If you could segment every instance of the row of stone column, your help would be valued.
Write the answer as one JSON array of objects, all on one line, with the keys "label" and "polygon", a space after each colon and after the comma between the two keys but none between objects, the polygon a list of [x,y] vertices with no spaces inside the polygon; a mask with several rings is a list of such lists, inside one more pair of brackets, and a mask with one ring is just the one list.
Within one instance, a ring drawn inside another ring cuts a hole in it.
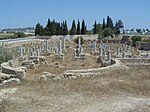
[{"label": "row of stone column", "polygon": [[111,56],[110,47],[109,46],[101,45],[99,47],[99,59],[100,63],[104,63],[105,61],[110,62],[111,62]]}]

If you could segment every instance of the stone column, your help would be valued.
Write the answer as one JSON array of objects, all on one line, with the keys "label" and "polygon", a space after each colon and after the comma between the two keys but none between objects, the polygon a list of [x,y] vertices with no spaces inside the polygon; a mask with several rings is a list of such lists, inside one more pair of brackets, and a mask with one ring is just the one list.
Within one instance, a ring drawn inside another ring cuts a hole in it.
[{"label": "stone column", "polygon": [[99,60],[102,64],[103,58],[103,49],[101,45],[99,48]]},{"label": "stone column", "polygon": [[23,57],[23,48],[24,47],[20,46],[20,56]]},{"label": "stone column", "polygon": [[119,47],[117,47],[117,55],[119,55],[120,51]]},{"label": "stone column", "polygon": [[4,47],[4,42],[2,42],[2,47]]},{"label": "stone column", "polygon": [[122,53],[122,58],[126,57],[125,56],[125,52]]},{"label": "stone column", "polygon": [[101,45],[99,48],[99,55],[102,56],[103,56],[103,49]]},{"label": "stone column", "polygon": [[28,54],[30,51],[29,46],[27,49]]},{"label": "stone column", "polygon": [[66,49],[65,44],[65,36],[63,36],[63,50],[65,50]]},{"label": "stone column", "polygon": [[82,47],[81,46],[81,37],[79,37],[78,40],[78,48]]},{"label": "stone column", "polygon": [[40,56],[40,49],[38,49],[37,54],[37,56]]},{"label": "stone column", "polygon": [[48,41],[46,41],[46,50],[48,50]]},{"label": "stone column", "polygon": [[108,45],[108,52],[110,52],[110,47]]},{"label": "stone column", "polygon": [[96,51],[96,42],[93,43],[93,49],[95,53]]},{"label": "stone column", "polygon": [[61,53],[62,55],[62,43],[60,38],[59,43],[59,51],[58,49],[60,55]]},{"label": "stone column", "polygon": [[111,54],[112,53],[108,52],[108,61],[111,62]]},{"label": "stone column", "polygon": [[25,52],[25,47],[23,47],[23,55]]}]

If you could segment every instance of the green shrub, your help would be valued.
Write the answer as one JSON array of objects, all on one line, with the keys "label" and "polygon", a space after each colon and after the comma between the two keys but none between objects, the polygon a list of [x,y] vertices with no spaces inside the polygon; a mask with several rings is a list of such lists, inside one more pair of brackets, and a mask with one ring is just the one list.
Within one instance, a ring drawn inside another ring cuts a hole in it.
[{"label": "green shrub", "polygon": [[133,36],[131,39],[133,44],[136,45],[134,44],[138,41],[142,41],[142,37],[140,36]]},{"label": "green shrub", "polygon": [[13,57],[14,52],[12,50],[11,53],[8,49],[0,48],[0,64],[4,62],[8,62],[7,61],[12,59]]}]

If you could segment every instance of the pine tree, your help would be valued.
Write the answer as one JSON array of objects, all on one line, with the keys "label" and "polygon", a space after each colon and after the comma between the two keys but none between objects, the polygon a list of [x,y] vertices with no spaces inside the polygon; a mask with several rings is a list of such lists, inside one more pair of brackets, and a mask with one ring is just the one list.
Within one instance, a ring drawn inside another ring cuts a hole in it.
[{"label": "pine tree", "polygon": [[81,34],[80,25],[80,21],[78,19],[77,30],[77,34],[80,35]]},{"label": "pine tree", "polygon": [[93,31],[93,34],[97,34],[97,24],[95,20]]},{"label": "pine tree", "polygon": [[76,33],[76,27],[75,20],[73,20],[72,25],[70,32],[70,35],[75,35]]},{"label": "pine tree", "polygon": [[81,34],[86,34],[87,30],[86,26],[85,25],[85,21],[83,19],[82,24]]}]

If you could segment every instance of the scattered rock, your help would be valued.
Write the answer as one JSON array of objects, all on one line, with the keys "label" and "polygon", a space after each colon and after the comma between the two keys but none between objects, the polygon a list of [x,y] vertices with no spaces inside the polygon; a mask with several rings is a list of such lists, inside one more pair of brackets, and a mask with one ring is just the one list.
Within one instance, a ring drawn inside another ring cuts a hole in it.
[{"label": "scattered rock", "polygon": [[40,76],[41,81],[42,80],[46,80],[55,78],[57,76],[54,74],[52,74],[48,72],[44,72],[43,71],[42,76]]},{"label": "scattered rock", "polygon": [[12,79],[4,80],[2,83],[2,85],[11,84],[20,84],[20,79],[16,78],[10,78]]},{"label": "scattered rock", "polygon": [[58,77],[53,78],[53,80],[61,80],[61,77],[57,76]]},{"label": "scattered rock", "polygon": [[11,75],[9,74],[5,74],[0,72],[0,80],[7,80],[11,78]]},{"label": "scattered rock", "polygon": [[9,66],[9,62],[5,62],[1,64],[2,69],[2,73],[15,75],[18,77],[16,78],[23,79],[25,76],[25,70],[23,70],[19,68],[11,68],[13,67]]},{"label": "scattered rock", "polygon": [[19,89],[17,88],[9,88],[7,89],[1,89],[0,92],[0,102],[5,99],[7,99],[8,95],[9,94],[13,94]]}]

